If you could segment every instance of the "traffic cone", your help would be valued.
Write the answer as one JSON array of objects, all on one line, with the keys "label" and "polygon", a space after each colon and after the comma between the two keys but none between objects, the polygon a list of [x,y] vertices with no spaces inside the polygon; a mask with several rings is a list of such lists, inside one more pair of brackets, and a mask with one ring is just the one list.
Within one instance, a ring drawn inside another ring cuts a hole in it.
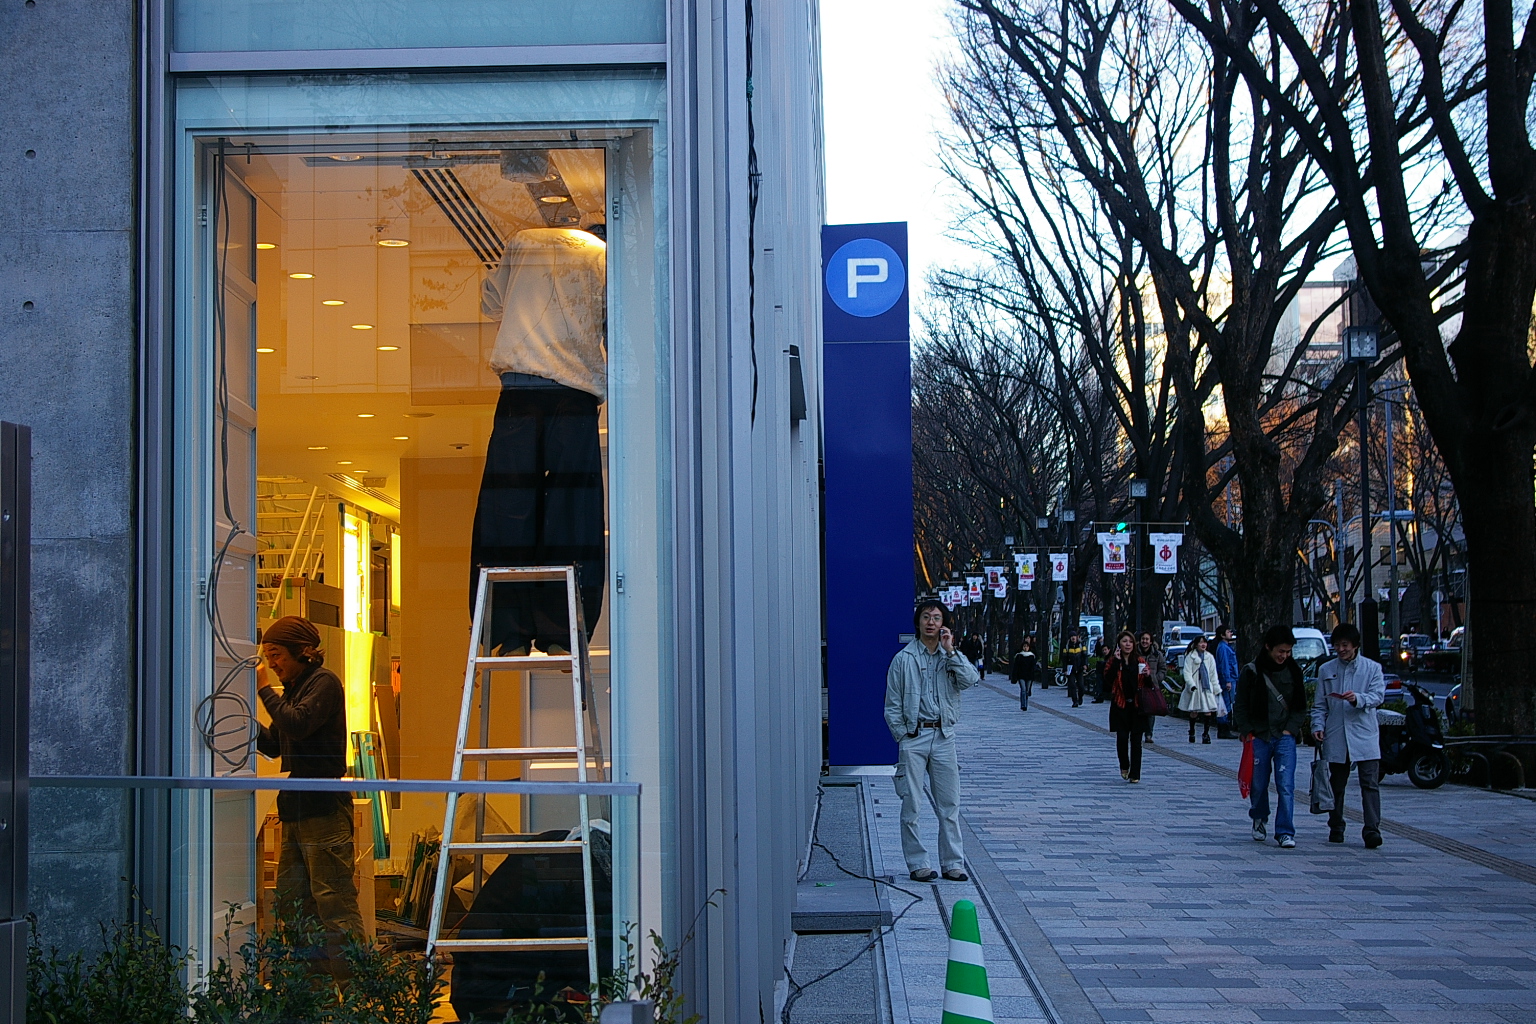
[{"label": "traffic cone", "polygon": [[994,1021],[988,981],[981,946],[976,906],[969,900],[960,900],[953,907],[950,933],[949,954],[941,1024],[971,1024]]}]

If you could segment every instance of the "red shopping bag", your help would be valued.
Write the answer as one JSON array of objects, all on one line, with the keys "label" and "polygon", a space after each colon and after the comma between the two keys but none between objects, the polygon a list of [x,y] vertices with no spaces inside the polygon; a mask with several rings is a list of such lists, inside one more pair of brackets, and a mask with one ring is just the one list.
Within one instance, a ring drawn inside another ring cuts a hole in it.
[{"label": "red shopping bag", "polygon": [[1241,796],[1247,798],[1250,794],[1254,771],[1252,739],[1251,738],[1244,741],[1238,774],[1238,782]]}]

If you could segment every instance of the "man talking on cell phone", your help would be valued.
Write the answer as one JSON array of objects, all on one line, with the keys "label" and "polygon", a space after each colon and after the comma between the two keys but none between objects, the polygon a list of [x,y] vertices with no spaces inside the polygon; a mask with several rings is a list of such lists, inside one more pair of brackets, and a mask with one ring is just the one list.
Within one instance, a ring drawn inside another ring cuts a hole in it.
[{"label": "man talking on cell phone", "polygon": [[930,600],[919,603],[913,616],[918,636],[894,656],[886,677],[885,720],[900,749],[894,786],[903,803],[900,814],[904,855],[911,879],[926,882],[937,878],[918,833],[919,801],[923,791],[929,792],[939,827],[939,860],[944,879],[967,882],[959,824],[959,777],[954,735],[960,692],[979,682],[977,669],[957,650],[947,622],[948,612],[940,601]]}]

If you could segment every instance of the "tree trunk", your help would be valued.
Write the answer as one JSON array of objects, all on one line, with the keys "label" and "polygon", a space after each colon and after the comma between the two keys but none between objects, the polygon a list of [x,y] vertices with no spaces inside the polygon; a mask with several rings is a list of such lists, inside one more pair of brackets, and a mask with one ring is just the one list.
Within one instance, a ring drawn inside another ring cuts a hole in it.
[{"label": "tree trunk", "polygon": [[1470,629],[1476,631],[1475,716],[1479,733],[1536,735],[1536,678],[1532,665],[1532,648],[1536,641],[1536,517],[1533,512],[1532,436],[1525,430],[1489,436],[1467,450],[1468,480],[1456,480],[1467,540],[1472,608]]}]

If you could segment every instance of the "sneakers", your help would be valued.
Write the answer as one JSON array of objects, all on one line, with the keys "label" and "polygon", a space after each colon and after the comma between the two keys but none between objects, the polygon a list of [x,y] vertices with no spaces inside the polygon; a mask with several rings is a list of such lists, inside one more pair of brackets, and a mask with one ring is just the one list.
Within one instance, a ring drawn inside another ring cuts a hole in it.
[{"label": "sneakers", "polygon": [[1367,849],[1375,849],[1380,847],[1383,842],[1383,838],[1379,832],[1369,832],[1364,834],[1364,844]]},{"label": "sneakers", "polygon": [[930,868],[914,870],[909,873],[910,880],[920,882],[930,882],[936,880],[939,876],[938,872]]},{"label": "sneakers", "polygon": [[945,880],[956,882],[964,882],[968,881],[968,876],[964,871],[957,869],[951,869],[944,872],[942,876]]},{"label": "sneakers", "polygon": [[1256,819],[1252,821],[1252,837],[1255,842],[1264,842],[1267,837],[1267,830],[1265,822]]},{"label": "sneakers", "polygon": [[1296,844],[1294,837],[1286,835],[1278,837],[1278,845],[1284,849],[1291,849],[1295,848]]},{"label": "sneakers", "polygon": [[1342,829],[1331,829],[1328,838],[1328,843],[1341,844],[1345,841],[1345,831]]}]

